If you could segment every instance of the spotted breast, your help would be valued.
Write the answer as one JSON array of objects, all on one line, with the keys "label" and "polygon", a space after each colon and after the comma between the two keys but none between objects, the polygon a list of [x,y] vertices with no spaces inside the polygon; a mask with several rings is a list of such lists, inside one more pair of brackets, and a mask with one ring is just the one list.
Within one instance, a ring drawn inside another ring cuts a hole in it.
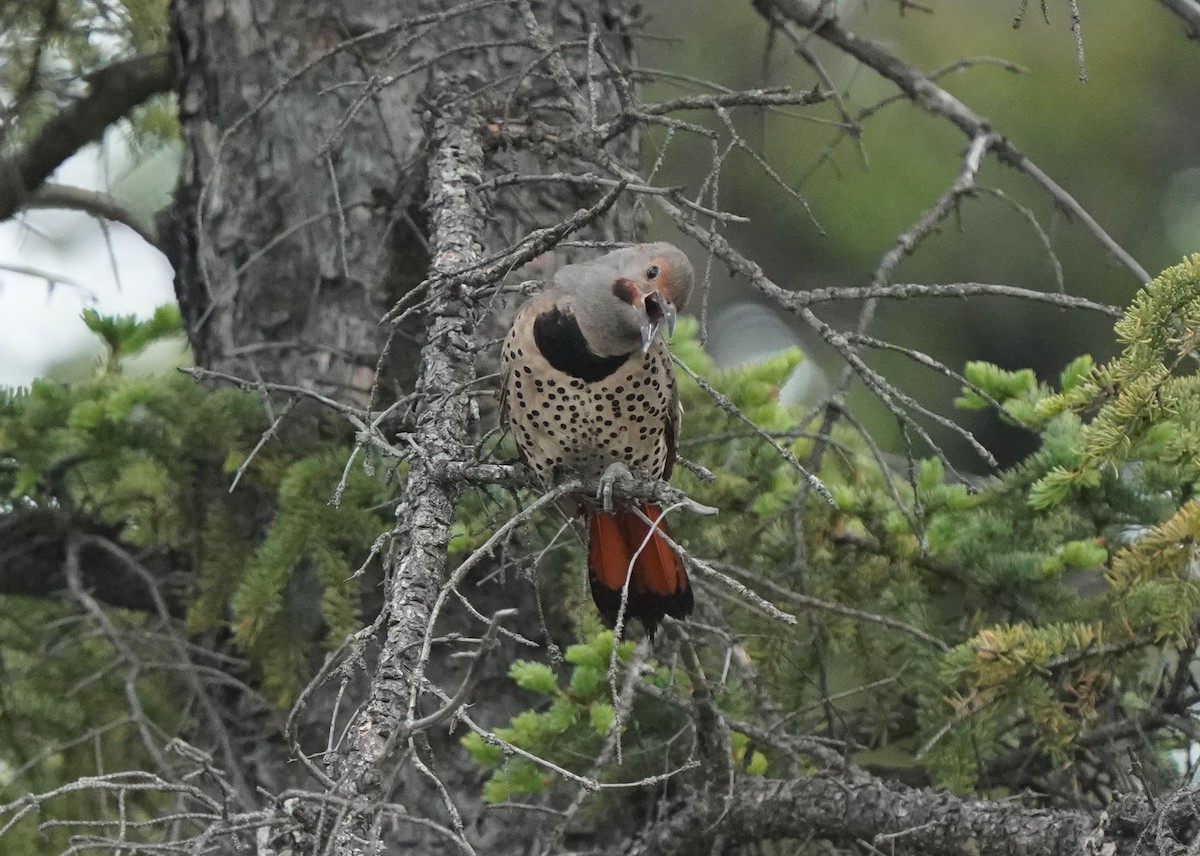
[{"label": "spotted breast", "polygon": [[503,346],[504,394],[509,421],[523,457],[544,481],[551,484],[575,477],[594,482],[614,462],[623,463],[632,473],[650,478],[670,477],[675,431],[679,420],[675,379],[667,346],[660,339],[648,350],[602,359],[589,351],[574,321],[556,308],[534,300],[523,311],[533,316],[527,323],[515,323]]}]

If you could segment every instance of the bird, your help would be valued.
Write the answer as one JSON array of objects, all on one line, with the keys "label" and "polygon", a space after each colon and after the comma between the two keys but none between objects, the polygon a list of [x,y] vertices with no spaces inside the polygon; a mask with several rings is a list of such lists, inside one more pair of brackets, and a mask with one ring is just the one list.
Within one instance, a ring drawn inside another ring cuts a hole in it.
[{"label": "bird", "polygon": [[[624,469],[636,479],[670,479],[682,415],[670,350],[660,331],[673,332],[677,313],[685,309],[695,277],[688,256],[672,244],[659,242],[628,246],[558,270],[548,287],[522,304],[502,345],[502,410],[523,460],[548,487],[576,478],[586,483],[608,484]],[[673,547],[659,505],[618,499],[608,507],[580,502],[575,510],[586,520],[589,583],[595,604],[607,627],[638,618],[652,637],[666,614],[682,620],[693,610],[693,595],[684,563]]]}]

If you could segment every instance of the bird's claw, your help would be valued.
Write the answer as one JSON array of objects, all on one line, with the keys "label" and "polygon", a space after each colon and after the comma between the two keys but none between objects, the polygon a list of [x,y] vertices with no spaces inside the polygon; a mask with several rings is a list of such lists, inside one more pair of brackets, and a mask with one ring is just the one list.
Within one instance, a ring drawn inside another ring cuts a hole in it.
[{"label": "bird's claw", "polygon": [[607,513],[613,513],[613,487],[619,480],[626,479],[632,481],[632,474],[626,465],[618,461],[609,465],[599,480],[599,488],[597,496],[601,504],[602,510]]}]

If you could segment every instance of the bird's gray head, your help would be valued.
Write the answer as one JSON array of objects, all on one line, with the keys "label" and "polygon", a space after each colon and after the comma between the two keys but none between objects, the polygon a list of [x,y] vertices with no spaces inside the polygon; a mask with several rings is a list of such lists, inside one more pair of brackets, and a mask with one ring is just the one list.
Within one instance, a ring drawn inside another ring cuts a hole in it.
[{"label": "bird's gray head", "polygon": [[659,242],[621,248],[587,262],[564,267],[554,276],[553,287],[564,296],[592,351],[600,356],[613,356],[648,350],[653,343],[660,328],[665,325],[669,334],[673,331],[677,313],[685,308],[694,283],[693,269],[686,255],[671,243]]}]

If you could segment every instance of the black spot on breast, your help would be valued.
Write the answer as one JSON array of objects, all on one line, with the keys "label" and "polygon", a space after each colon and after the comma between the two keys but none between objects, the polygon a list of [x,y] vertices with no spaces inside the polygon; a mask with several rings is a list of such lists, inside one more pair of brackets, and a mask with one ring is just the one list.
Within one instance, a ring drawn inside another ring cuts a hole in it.
[{"label": "black spot on breast", "polygon": [[534,341],[544,357],[553,368],[589,383],[599,381],[615,372],[628,358],[628,354],[609,357],[602,357],[591,351],[574,316],[554,308],[536,317],[534,324]]}]

